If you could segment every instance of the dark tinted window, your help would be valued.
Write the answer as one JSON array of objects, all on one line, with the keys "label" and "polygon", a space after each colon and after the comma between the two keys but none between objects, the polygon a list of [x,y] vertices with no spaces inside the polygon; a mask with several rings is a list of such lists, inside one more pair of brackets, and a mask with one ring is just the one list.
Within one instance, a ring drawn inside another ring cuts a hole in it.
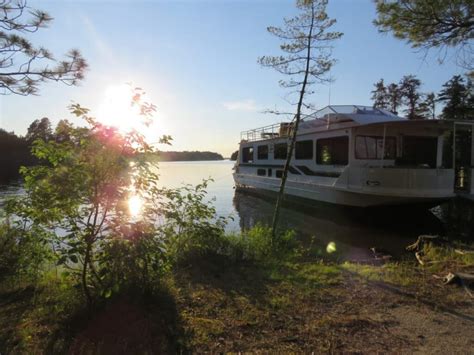
[{"label": "dark tinted window", "polygon": [[348,165],[348,156],[349,140],[347,136],[343,136],[339,137],[333,137],[325,139],[317,139],[317,163],[323,165]]},{"label": "dark tinted window", "polygon": [[253,147],[246,147],[242,149],[242,162],[247,163],[251,163],[254,161],[253,154]]},{"label": "dark tinted window", "polygon": [[295,145],[295,159],[313,159],[313,141],[311,140],[307,140],[305,141],[297,141]]},{"label": "dark tinted window", "polygon": [[270,176],[271,178],[272,174],[272,170],[270,167],[268,170],[268,176]]},{"label": "dark tinted window", "polygon": [[259,160],[264,160],[268,159],[268,146],[266,145],[260,145],[262,146],[258,146],[257,151],[257,156]]},{"label": "dark tinted window", "polygon": [[402,156],[397,162],[398,164],[403,165],[417,165],[415,166],[425,165],[434,168],[436,167],[437,153],[437,137],[424,137],[406,136],[403,137]]},{"label": "dark tinted window", "polygon": [[261,176],[265,176],[266,174],[266,170],[264,169],[257,169],[257,175]]},{"label": "dark tinted window", "polygon": [[276,177],[278,178],[282,178],[283,174],[283,170],[276,170]]},{"label": "dark tinted window", "polygon": [[396,137],[385,137],[385,149],[384,146],[383,137],[377,136],[357,136],[355,144],[355,155],[357,159],[382,159],[382,154],[385,150],[384,159],[396,159]]},{"label": "dark tinted window", "polygon": [[287,157],[287,143],[278,143],[280,144],[275,144],[274,149],[274,158],[277,159],[286,159]]}]

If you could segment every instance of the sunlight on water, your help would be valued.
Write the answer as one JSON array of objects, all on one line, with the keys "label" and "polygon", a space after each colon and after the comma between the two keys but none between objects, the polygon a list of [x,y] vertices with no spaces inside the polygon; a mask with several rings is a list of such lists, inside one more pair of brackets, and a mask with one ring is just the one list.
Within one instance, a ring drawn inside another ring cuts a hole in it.
[{"label": "sunlight on water", "polygon": [[143,202],[139,195],[135,195],[131,197],[130,197],[128,201],[128,206],[130,215],[134,217],[136,217],[140,215],[142,208]]}]

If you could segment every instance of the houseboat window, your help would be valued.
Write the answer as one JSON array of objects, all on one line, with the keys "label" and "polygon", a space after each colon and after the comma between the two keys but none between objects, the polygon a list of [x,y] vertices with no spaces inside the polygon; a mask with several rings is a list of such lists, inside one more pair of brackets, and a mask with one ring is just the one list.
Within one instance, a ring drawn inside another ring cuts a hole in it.
[{"label": "houseboat window", "polygon": [[278,178],[282,178],[283,174],[283,170],[276,170],[276,177]]},{"label": "houseboat window", "polygon": [[[382,154],[384,150],[383,144],[383,137],[379,136],[361,136],[357,135],[356,138],[356,143],[355,155],[357,159],[382,159]],[[396,159],[396,137],[385,137],[385,154],[384,159]]]},{"label": "houseboat window", "polygon": [[272,175],[272,170],[270,167],[268,170],[268,176],[271,177]]},{"label": "houseboat window", "polygon": [[264,169],[257,169],[257,175],[261,176],[265,176],[266,174],[266,170]]},{"label": "houseboat window", "polygon": [[264,160],[268,159],[268,145],[262,145],[257,147],[257,156],[259,160]]},{"label": "houseboat window", "polygon": [[436,166],[437,154],[437,149],[438,137],[403,136],[402,157],[397,160],[397,165],[404,165],[425,166],[433,168],[437,167]]},{"label": "houseboat window", "polygon": [[274,158],[277,159],[287,159],[287,143],[278,143],[280,144],[275,144],[274,149]]},{"label": "houseboat window", "polygon": [[297,141],[295,145],[295,159],[313,159],[313,141],[311,140],[307,140],[305,141]]},{"label": "houseboat window", "polygon": [[338,137],[334,137],[323,139],[317,139],[317,163],[323,165],[348,165],[348,156],[349,140],[348,136],[342,136]]},{"label": "houseboat window", "polygon": [[242,149],[242,162],[247,163],[253,163],[254,159],[253,154],[253,147],[246,147]]}]

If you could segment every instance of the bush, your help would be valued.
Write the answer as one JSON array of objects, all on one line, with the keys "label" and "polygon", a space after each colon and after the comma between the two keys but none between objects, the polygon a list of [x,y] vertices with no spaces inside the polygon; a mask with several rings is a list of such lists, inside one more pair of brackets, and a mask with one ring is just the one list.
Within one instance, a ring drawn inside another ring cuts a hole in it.
[{"label": "bush", "polygon": [[12,225],[6,222],[0,223],[0,282],[13,277],[24,277],[36,280],[44,270],[44,264],[49,260],[52,254],[45,241],[45,233],[32,226],[30,229],[22,228],[16,225]]},{"label": "bush", "polygon": [[267,262],[287,259],[293,256],[297,253],[297,244],[294,231],[285,231],[278,234],[272,243],[272,233],[271,228],[257,224],[256,226],[239,234],[225,236],[228,240],[228,245],[227,254],[235,260],[251,260],[263,262]]}]

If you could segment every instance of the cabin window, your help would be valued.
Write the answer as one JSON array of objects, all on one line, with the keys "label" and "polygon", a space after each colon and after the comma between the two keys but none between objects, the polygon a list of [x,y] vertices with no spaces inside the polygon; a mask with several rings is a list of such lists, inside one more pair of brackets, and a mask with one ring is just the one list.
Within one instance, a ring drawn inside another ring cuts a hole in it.
[{"label": "cabin window", "polygon": [[[379,136],[361,136],[356,136],[355,148],[355,155],[357,159],[382,159],[382,156],[384,149],[383,137]],[[385,137],[385,153],[383,159],[396,159],[396,137]]]},{"label": "cabin window", "polygon": [[317,163],[321,165],[348,165],[348,156],[349,140],[348,136],[342,136],[338,137],[334,137],[323,139],[317,139]]},{"label": "cabin window", "polygon": [[283,170],[276,170],[276,177],[278,178],[282,178],[283,174]]},{"label": "cabin window", "polygon": [[297,141],[295,145],[295,159],[313,159],[313,141],[311,140],[307,140],[305,141]]},{"label": "cabin window", "polygon": [[260,176],[265,176],[266,174],[266,170],[264,169],[257,169],[257,175]]},{"label": "cabin window", "polygon": [[268,145],[262,145],[257,147],[257,156],[259,160],[267,160],[268,158]]},{"label": "cabin window", "polygon": [[436,167],[438,137],[403,136],[402,153],[402,157],[396,161],[397,165],[401,165],[424,166],[434,168]]},{"label": "cabin window", "polygon": [[245,163],[253,163],[254,159],[253,155],[254,152],[253,147],[246,147],[242,149],[242,162]]},{"label": "cabin window", "polygon": [[272,170],[270,167],[268,170],[268,176],[271,177],[272,175]]},{"label": "cabin window", "polygon": [[287,143],[278,143],[280,144],[275,144],[274,149],[274,158],[277,159],[287,159]]}]

